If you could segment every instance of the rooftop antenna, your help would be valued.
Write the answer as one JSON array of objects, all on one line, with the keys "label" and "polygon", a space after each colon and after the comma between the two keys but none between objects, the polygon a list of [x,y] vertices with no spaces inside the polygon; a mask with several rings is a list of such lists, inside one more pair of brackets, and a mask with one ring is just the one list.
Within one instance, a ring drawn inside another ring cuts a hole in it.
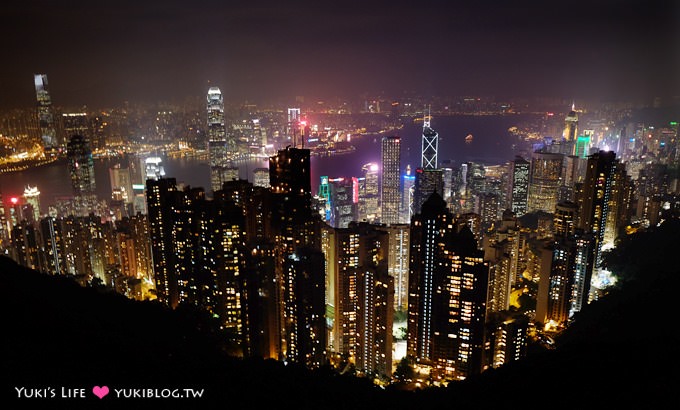
[{"label": "rooftop antenna", "polygon": [[423,128],[429,128],[430,126],[430,119],[431,121],[430,110],[431,106],[429,104],[428,107],[428,111],[427,115],[424,115],[423,126]]}]

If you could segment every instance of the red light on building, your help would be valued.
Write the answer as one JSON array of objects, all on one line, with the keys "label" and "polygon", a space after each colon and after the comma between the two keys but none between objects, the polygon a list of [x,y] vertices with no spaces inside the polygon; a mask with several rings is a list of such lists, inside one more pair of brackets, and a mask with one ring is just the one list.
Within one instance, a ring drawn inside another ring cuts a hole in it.
[{"label": "red light on building", "polygon": [[11,199],[10,197],[10,202],[14,205],[16,205],[19,201],[20,200],[16,197],[12,197]]}]

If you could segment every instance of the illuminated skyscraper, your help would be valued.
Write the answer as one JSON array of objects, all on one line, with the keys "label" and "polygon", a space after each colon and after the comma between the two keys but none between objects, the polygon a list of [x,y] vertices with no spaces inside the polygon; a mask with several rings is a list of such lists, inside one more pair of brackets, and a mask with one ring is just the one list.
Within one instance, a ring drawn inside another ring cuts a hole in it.
[{"label": "illuminated skyscraper", "polygon": [[134,194],[132,190],[132,182],[129,168],[120,166],[122,164],[117,164],[110,168],[109,169],[109,174],[112,191],[118,189],[122,193],[123,199],[126,204],[132,203],[134,198]]},{"label": "illuminated skyscraper", "polygon": [[558,203],[556,206],[553,218],[553,226],[554,236],[557,238],[566,238],[575,233],[575,226],[578,216],[578,206],[572,202],[567,201]]},{"label": "illuminated skyscraper", "polygon": [[35,224],[24,219],[12,228],[12,237],[13,259],[19,264],[35,270],[43,270],[43,263],[41,263],[41,256],[40,252],[41,244],[38,239],[40,234]]},{"label": "illuminated skyscraper", "polygon": [[311,217],[311,188],[310,165],[310,149],[288,148],[278,151],[278,154],[269,158],[269,176],[274,207],[273,222],[275,229],[292,229],[293,225],[304,223]]},{"label": "illuminated skyscraper", "polygon": [[515,314],[505,313],[496,315],[490,325],[493,350],[490,366],[496,368],[508,363],[520,360],[526,355],[528,336],[528,320],[527,316],[520,314]]},{"label": "illuminated skyscraper", "polygon": [[429,198],[432,193],[437,192],[441,197],[443,190],[443,173],[441,169],[430,169],[416,168],[413,201],[413,214],[421,213],[421,208],[425,201]]},{"label": "illuminated skyscraper", "polygon": [[576,112],[573,103],[572,108],[565,118],[565,127],[563,133],[563,137],[566,141],[571,142],[577,141],[576,140],[578,129],[578,116]]},{"label": "illuminated skyscraper", "polygon": [[57,148],[59,144],[57,140],[52,106],[50,94],[48,89],[47,74],[34,74],[34,80],[37,100],[38,110],[38,118],[43,145],[47,151]]},{"label": "illuminated skyscraper", "polygon": [[145,181],[148,179],[158,180],[159,179],[165,177],[165,173],[164,168],[162,164],[162,159],[159,157],[149,157],[144,160],[143,166],[144,180]]},{"label": "illuminated skyscraper", "polygon": [[74,194],[77,196],[86,195],[94,195],[96,186],[95,183],[94,164],[91,150],[89,145],[89,141],[84,137],[79,135],[75,135],[70,138],[67,148],[68,165]]},{"label": "illuminated skyscraper", "polygon": [[61,218],[46,217],[40,220],[40,229],[43,242],[43,247],[45,255],[45,267],[47,272],[51,274],[60,275],[67,273],[67,260],[64,241],[63,222]]},{"label": "illuminated skyscraper", "polygon": [[421,145],[421,168],[426,169],[434,169],[438,168],[438,133],[430,127],[431,117],[428,112],[428,115],[424,117],[422,138]]},{"label": "illuminated skyscraper", "polygon": [[388,225],[399,223],[400,199],[400,182],[401,138],[394,136],[392,137],[383,137],[381,144],[382,172],[381,185],[381,222]]},{"label": "illuminated skyscraper", "polygon": [[595,243],[595,265],[599,266],[601,259],[601,251],[605,236],[605,228],[609,215],[612,188],[620,164],[613,151],[601,151],[588,157],[586,175],[582,189],[577,200],[580,213],[578,227],[594,235]]},{"label": "illuminated skyscraper", "polygon": [[192,305],[205,309],[216,317],[232,342],[242,347],[244,332],[244,313],[242,303],[242,280],[245,274],[245,233],[246,229],[243,209],[217,191],[215,200],[207,200],[203,188],[189,188],[179,191],[174,178],[156,180],[147,179],[147,198],[150,236],[157,295],[160,301],[174,308],[180,303]]},{"label": "illuminated skyscraper", "polygon": [[332,257],[327,261],[336,277],[332,280],[334,292],[333,298],[334,304],[333,314],[334,318],[332,333],[333,337],[332,344],[335,353],[348,355],[355,363],[359,371],[391,375],[392,334],[394,283],[388,272],[388,250],[389,234],[375,225],[362,222],[350,224],[347,229],[335,229],[334,249],[326,254]]},{"label": "illuminated skyscraper", "polygon": [[330,196],[330,225],[336,228],[344,228],[348,227],[349,223],[357,220],[357,215],[359,195],[359,186],[357,178],[354,177],[350,178],[338,178],[329,180]]},{"label": "illuminated skyscraper", "polygon": [[587,303],[592,275],[594,258],[594,238],[592,234],[585,234],[578,229],[574,234],[564,237],[555,238],[553,249],[553,256],[550,273],[549,290],[547,309],[547,319],[563,325]]},{"label": "illuminated skyscraper", "polygon": [[229,150],[226,133],[224,113],[224,102],[222,93],[218,87],[210,87],[207,96],[207,116],[208,138],[209,162],[211,173],[211,186],[213,191],[220,190],[223,183],[222,177],[221,168],[227,165]]},{"label": "illuminated skyscraper", "polygon": [[584,158],[588,157],[591,140],[590,135],[582,135],[578,136],[575,142],[573,155],[574,155],[580,158]]},{"label": "illuminated skyscraper", "polygon": [[407,352],[419,362],[433,366],[435,373],[450,378],[462,379],[482,371],[488,285],[488,265],[483,259],[483,252],[478,250],[476,241],[471,231],[466,227],[457,232],[452,216],[440,195],[434,192],[423,205],[420,213],[415,215],[411,227],[411,248],[410,253],[408,331]]},{"label": "illuminated skyscraper", "polygon": [[[301,112],[300,108],[288,108],[286,137],[289,141],[290,139],[297,140],[299,136],[299,132],[301,117]],[[297,142],[295,140],[294,146]]]},{"label": "illuminated skyscraper", "polygon": [[81,112],[76,112],[74,113],[63,113],[62,116],[63,130],[65,137],[67,140],[74,135],[81,135],[87,137],[90,143],[93,148],[104,148],[95,144],[92,138],[93,133],[91,131],[90,122],[87,113]]},{"label": "illuminated skyscraper", "polygon": [[284,283],[283,302],[284,315],[282,320],[283,330],[285,359],[293,362],[300,363],[312,368],[319,367],[325,363],[326,353],[325,290],[324,255],[320,251],[304,247],[298,249],[295,253],[289,254],[283,262],[283,279]]},{"label": "illuminated skyscraper", "polygon": [[557,197],[558,189],[561,184],[562,169],[564,155],[555,153],[534,152],[532,156],[532,162],[530,175],[528,201],[528,212],[544,211],[549,213],[553,211],[557,202]]},{"label": "illuminated skyscraper", "polygon": [[520,157],[516,157],[511,163],[511,174],[512,174],[510,194],[510,208],[518,218],[527,213],[527,207],[529,184],[529,174],[530,166],[529,162]]},{"label": "illuminated skyscraper", "polygon": [[408,275],[409,265],[410,237],[410,224],[394,224],[384,228],[389,234],[389,240],[388,271],[391,277],[394,278],[394,309],[401,311],[406,312],[408,307]]},{"label": "illuminated skyscraper", "polygon": [[510,297],[513,285],[518,283],[524,270],[521,266],[522,240],[520,229],[517,219],[512,212],[505,210],[500,224],[495,230],[485,235],[484,246],[485,255],[484,259],[489,261],[489,294],[487,307],[489,312],[498,312],[510,309]]},{"label": "illuminated skyscraper", "polygon": [[157,295],[160,302],[174,308],[179,302],[178,278],[175,269],[175,260],[176,256],[173,252],[174,247],[172,235],[173,215],[174,209],[181,205],[181,198],[174,178],[162,178],[157,180],[151,179],[146,180],[146,192],[148,212],[149,232],[151,243],[154,276]]},{"label": "illuminated skyscraper", "polygon": [[406,172],[403,176],[402,192],[400,214],[400,222],[406,224],[410,224],[411,218],[413,214],[414,189],[416,176],[411,174],[410,166],[408,166]]},{"label": "illuminated skyscraper", "polygon": [[37,187],[33,187],[27,186],[24,192],[24,198],[26,203],[30,204],[33,209],[33,221],[37,222],[40,221],[41,212],[40,211],[40,199],[39,201],[40,192]]},{"label": "illuminated skyscraper", "polygon": [[264,241],[257,241],[249,246],[249,251],[245,253],[247,257],[244,294],[241,299],[246,316],[244,328],[246,333],[243,337],[246,341],[244,348],[244,356],[261,357],[267,359],[279,359],[281,355],[281,340],[279,328],[279,313],[278,309],[281,302],[281,297],[275,275],[275,267],[276,263],[275,252],[273,245]]},{"label": "illuminated skyscraper", "polygon": [[360,180],[358,220],[362,221],[373,222],[379,218],[380,212],[379,201],[380,197],[379,172],[380,166],[375,163],[367,163],[362,168],[363,178]]}]

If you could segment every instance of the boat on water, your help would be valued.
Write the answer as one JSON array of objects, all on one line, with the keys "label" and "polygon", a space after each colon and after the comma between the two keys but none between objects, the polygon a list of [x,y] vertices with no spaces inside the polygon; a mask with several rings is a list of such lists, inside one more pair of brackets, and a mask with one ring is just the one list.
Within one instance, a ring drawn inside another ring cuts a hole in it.
[{"label": "boat on water", "polygon": [[465,138],[465,142],[468,144],[472,143],[474,138],[472,134],[468,134]]}]

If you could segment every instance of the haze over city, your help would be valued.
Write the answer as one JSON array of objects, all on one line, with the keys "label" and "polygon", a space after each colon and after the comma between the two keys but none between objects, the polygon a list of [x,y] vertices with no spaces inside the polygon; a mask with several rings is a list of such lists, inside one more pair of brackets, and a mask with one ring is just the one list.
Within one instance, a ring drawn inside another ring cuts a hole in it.
[{"label": "haze over city", "polygon": [[511,2],[373,1],[318,2],[182,1],[121,1],[105,5],[86,1],[62,2],[16,2],[3,6],[0,33],[3,50],[1,108],[32,106],[31,74],[49,72],[54,102],[66,106],[106,106],[129,102],[154,102],[200,96],[208,84],[220,86],[228,100],[257,100],[305,95],[312,98],[347,97],[365,93],[451,95],[538,96],[602,100],[663,98],[679,94],[678,61],[680,11],[676,1],[572,1],[565,3],[524,0]]}]

